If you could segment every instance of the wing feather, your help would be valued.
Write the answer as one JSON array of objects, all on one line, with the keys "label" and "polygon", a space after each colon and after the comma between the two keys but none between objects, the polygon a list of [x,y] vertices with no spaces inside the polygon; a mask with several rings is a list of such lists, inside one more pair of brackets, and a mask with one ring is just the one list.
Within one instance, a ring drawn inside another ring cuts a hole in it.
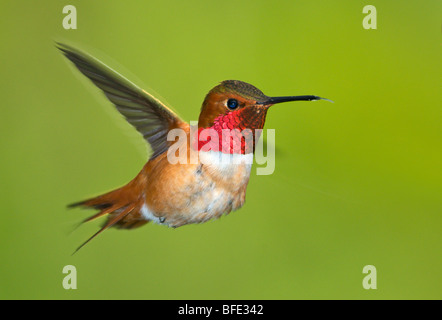
[{"label": "wing feather", "polygon": [[64,44],[57,43],[57,46],[70,61],[87,77],[99,88],[103,91],[106,97],[114,104],[117,109],[126,119],[145,139],[151,146],[153,151],[151,160],[166,151],[170,144],[167,140],[167,134],[169,130],[180,126],[183,122],[175,113],[153,96],[140,88],[100,61],[93,57],[79,50]]}]

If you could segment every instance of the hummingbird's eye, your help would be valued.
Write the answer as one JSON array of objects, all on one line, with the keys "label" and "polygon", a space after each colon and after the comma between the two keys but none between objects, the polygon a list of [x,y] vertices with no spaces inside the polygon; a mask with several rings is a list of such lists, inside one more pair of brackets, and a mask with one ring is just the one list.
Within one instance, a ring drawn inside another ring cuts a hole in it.
[{"label": "hummingbird's eye", "polygon": [[227,106],[229,109],[233,109],[232,110],[237,108],[238,106],[238,101],[235,99],[229,99],[227,102]]}]

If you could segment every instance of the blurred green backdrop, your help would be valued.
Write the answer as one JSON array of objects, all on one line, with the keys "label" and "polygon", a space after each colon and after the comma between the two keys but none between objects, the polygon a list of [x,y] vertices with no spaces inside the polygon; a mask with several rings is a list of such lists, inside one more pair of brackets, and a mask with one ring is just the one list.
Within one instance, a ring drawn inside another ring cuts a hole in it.
[{"label": "blurred green backdrop", "polygon": [[[5,1],[0,1],[1,68],[1,152],[0,298],[5,299],[372,299],[442,299],[441,216],[441,149],[441,1],[172,1]],[[253,169],[245,207],[219,220],[174,230],[152,224],[133,231],[108,230],[72,257],[73,250],[96,231],[101,221],[86,224],[72,232],[77,223],[93,212],[66,209],[65,205],[121,186],[136,175],[148,157],[143,139],[124,121],[96,88],[74,70],[54,47],[54,39],[85,49],[136,83],[156,94],[187,120],[196,120],[205,93],[222,80],[238,79],[252,83],[269,95],[317,94],[334,100],[335,104],[300,102],[276,106],[269,111],[266,127],[276,129],[276,170],[273,175],[257,177]],[[371,264],[378,269],[378,290],[362,289],[362,267]],[[70,4],[77,6],[78,30],[67,30],[62,28],[63,6]],[[377,6],[378,30],[364,30],[362,8],[368,4]],[[78,290],[63,290],[63,266],[71,264],[77,268]]]}]

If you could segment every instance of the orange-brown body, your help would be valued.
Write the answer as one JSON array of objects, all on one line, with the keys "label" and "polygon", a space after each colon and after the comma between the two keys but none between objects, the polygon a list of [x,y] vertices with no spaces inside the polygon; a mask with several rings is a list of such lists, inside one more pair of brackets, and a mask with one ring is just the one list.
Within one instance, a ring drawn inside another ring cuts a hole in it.
[{"label": "orange-brown body", "polygon": [[[101,196],[82,203],[84,205],[93,207],[99,205],[108,204],[117,209],[110,213],[109,222],[134,204],[133,209],[117,222],[117,226],[125,228],[131,228],[140,226],[149,221],[175,228],[186,224],[206,222],[210,219],[219,217],[241,207],[245,201],[246,190],[250,175],[251,167],[250,158],[246,159],[241,163],[221,164],[216,163],[210,164],[208,160],[192,164],[189,155],[188,163],[171,164],[167,157],[167,153],[163,153],[154,159],[147,162],[139,174],[130,182],[126,186]],[[199,158],[204,158],[210,156],[207,152],[199,151]],[[231,155],[231,157],[251,157],[246,155]],[[182,127],[189,134],[189,127]],[[106,207],[102,212],[107,212]],[[188,148],[192,147],[187,143]]]}]

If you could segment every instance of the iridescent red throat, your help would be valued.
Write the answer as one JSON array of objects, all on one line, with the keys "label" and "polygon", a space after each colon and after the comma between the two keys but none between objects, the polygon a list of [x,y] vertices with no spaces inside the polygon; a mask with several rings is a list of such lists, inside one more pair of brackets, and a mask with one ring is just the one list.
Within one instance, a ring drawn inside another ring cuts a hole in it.
[{"label": "iridescent red throat", "polygon": [[254,151],[255,142],[259,139],[260,130],[264,125],[267,109],[267,107],[247,107],[221,115],[214,119],[212,127],[206,128],[198,128],[197,151],[216,151],[229,154],[248,154]]}]

